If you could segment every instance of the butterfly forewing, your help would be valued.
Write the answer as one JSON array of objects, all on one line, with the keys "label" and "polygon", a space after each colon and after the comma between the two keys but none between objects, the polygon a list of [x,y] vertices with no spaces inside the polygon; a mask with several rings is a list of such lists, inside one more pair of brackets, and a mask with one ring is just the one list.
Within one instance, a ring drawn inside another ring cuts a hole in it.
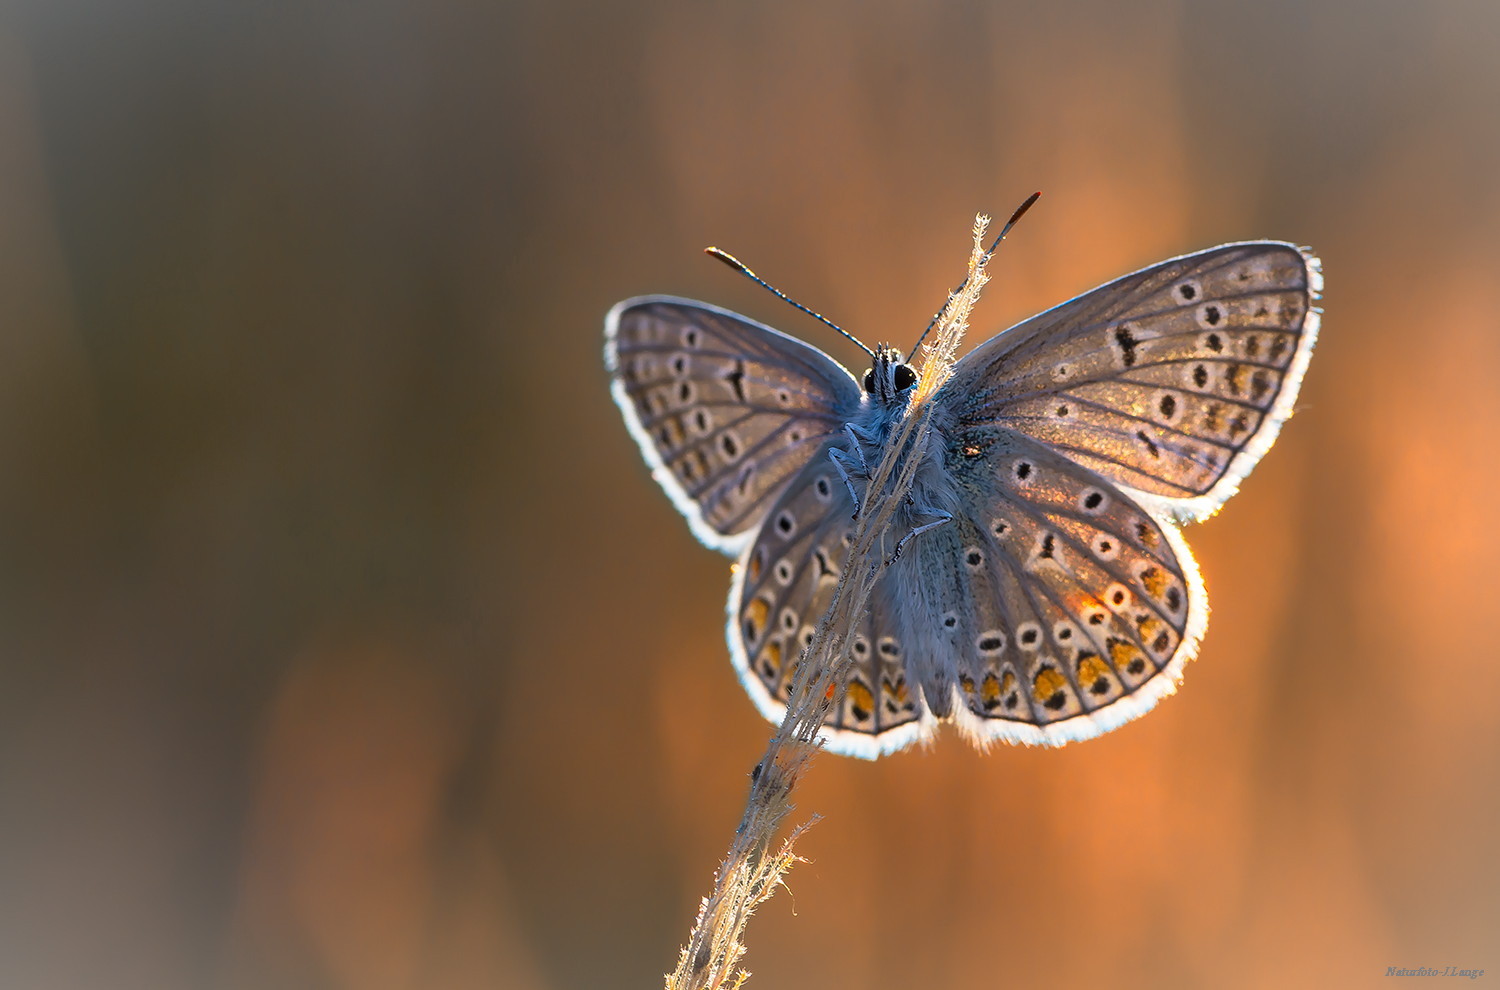
[{"label": "butterfly forewing", "polygon": [[1218,508],[1269,446],[1291,409],[1316,336],[1318,315],[1312,307],[1322,283],[1317,259],[1289,244],[1262,242],[1225,246],[1175,259],[1111,282],[994,337],[960,362],[942,397],[965,430],[1015,430],[1035,438],[1118,483],[1129,486],[1181,518],[1201,518]]},{"label": "butterfly forewing", "polygon": [[704,304],[667,297],[647,297],[625,301],[612,310],[606,322],[606,358],[615,398],[655,475],[705,544],[735,554],[745,544],[788,479],[806,464],[828,435],[841,430],[859,401],[859,386],[841,366],[817,349],[767,327]]}]

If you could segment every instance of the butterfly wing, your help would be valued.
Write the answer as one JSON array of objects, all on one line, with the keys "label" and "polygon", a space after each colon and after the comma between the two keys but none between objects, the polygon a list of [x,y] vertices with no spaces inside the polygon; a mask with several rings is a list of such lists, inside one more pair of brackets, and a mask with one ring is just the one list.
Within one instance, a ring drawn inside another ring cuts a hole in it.
[{"label": "butterfly wing", "polygon": [[653,474],[704,544],[732,555],[743,549],[788,479],[806,465],[828,434],[839,432],[860,404],[860,387],[842,366],[814,347],[731,312],[690,300],[655,295],[622,301],[607,314],[605,357],[613,395]]},{"label": "butterfly wing", "polygon": [[[1159,521],[1111,482],[1023,435],[984,433],[951,437],[944,460],[956,510],[950,522],[917,538],[908,552],[880,575],[851,643],[852,665],[822,736],[832,752],[872,758],[930,736],[939,720],[952,720],[972,740],[1056,745],[1101,734],[1146,711],[1174,689],[1207,624],[1206,596],[1190,552],[1173,526]],[[827,459],[816,456],[789,484],[736,570],[728,605],[728,640],[736,669],[760,711],[775,723],[783,717],[796,661],[830,603],[852,530],[852,502]]]},{"label": "butterfly wing", "polygon": [[[852,537],[854,504],[828,457],[826,444],[789,483],[734,573],[727,609],[727,637],[735,669],[760,712],[776,724],[783,719],[793,678],[793,666],[829,607]],[[893,583],[888,570],[876,583],[868,609],[850,638],[851,668],[821,734],[829,751],[868,759],[900,749],[932,733],[935,720],[923,703],[916,684],[909,681],[903,642],[904,617],[892,600]]]},{"label": "butterfly wing", "polygon": [[[913,658],[917,667],[931,670],[923,685],[928,696],[947,688],[954,698],[946,713],[972,740],[1056,745],[1099,735],[1145,712],[1175,687],[1207,624],[1207,599],[1191,553],[1173,525],[1161,522],[1108,480],[1023,435],[976,430],[951,436],[946,461],[960,502],[951,523],[919,538],[919,572],[909,582],[926,600],[917,607],[936,618],[932,664]],[[941,662],[946,654],[957,669]]]},{"label": "butterfly wing", "polygon": [[1304,250],[1276,241],[1226,245],[1173,259],[1113,281],[997,335],[961,360],[941,397],[964,431],[1014,430],[1040,440],[1100,474],[1138,492],[1144,505],[1180,520],[1202,519],[1218,509],[1268,448],[1290,414],[1317,335],[1319,312],[1312,307],[1323,284],[1318,260]]}]

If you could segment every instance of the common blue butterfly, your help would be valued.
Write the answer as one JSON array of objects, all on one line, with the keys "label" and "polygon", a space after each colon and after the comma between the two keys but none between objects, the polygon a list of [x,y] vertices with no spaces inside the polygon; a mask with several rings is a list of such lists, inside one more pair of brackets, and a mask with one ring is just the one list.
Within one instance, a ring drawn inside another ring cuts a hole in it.
[{"label": "common blue butterfly", "polygon": [[[918,535],[880,576],[850,647],[853,664],[822,733],[830,751],[868,758],[903,748],[951,720],[973,741],[1057,745],[1106,732],[1143,713],[1174,690],[1205,629],[1208,612],[1203,582],[1178,525],[1213,515],[1267,450],[1290,414],[1318,333],[1319,259],[1288,243],[1265,241],[1229,244],[1166,261],[1115,280],[1004,331],[967,354],[932,399],[939,440],[915,479],[902,524]],[[871,369],[859,380],[821,350],[740,315],[703,303],[661,295],[624,300],[607,314],[605,357],[615,399],[656,478],[703,543],[739,559],[729,594],[727,634],[734,667],[761,713],[779,723],[791,684],[791,665],[828,606],[845,553],[861,483],[905,412],[918,375],[894,348],[875,347]]]}]

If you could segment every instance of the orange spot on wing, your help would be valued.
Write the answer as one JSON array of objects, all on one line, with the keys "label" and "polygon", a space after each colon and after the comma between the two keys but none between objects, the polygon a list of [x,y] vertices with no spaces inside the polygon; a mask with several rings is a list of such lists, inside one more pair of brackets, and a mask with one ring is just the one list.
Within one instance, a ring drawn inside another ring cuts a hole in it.
[{"label": "orange spot on wing", "polygon": [[1054,668],[1048,667],[1041,670],[1034,676],[1033,685],[1033,697],[1039,702],[1044,702],[1054,694],[1065,687],[1066,681],[1062,674]]},{"label": "orange spot on wing", "polygon": [[758,631],[763,628],[769,613],[769,603],[761,598],[755,598],[746,606],[745,614]]},{"label": "orange spot on wing", "polygon": [[988,707],[992,707],[999,702],[1002,691],[999,681],[993,673],[987,673],[983,679],[981,686],[981,699]]},{"label": "orange spot on wing", "polygon": [[1079,657],[1077,668],[1079,680],[1086,688],[1091,688],[1099,679],[1108,673],[1108,668],[1097,654],[1085,653]]},{"label": "orange spot on wing", "polygon": [[847,696],[854,708],[865,713],[864,718],[874,710],[874,697],[869,688],[862,681],[854,680],[849,683],[847,690]]},{"label": "orange spot on wing", "polygon": [[1141,583],[1151,597],[1159,599],[1164,593],[1168,583],[1166,576],[1160,568],[1152,567],[1143,571],[1140,576]]}]

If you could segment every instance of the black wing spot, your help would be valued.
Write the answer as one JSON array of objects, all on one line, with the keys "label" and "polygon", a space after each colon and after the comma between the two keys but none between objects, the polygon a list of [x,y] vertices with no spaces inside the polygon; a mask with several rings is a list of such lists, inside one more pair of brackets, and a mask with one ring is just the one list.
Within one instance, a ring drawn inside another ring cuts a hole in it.
[{"label": "black wing spot", "polygon": [[1223,343],[1219,333],[1211,333],[1207,335],[1205,342],[1207,347],[1211,350],[1217,353],[1223,351]]},{"label": "black wing spot", "polygon": [[738,400],[743,403],[747,400],[744,384],[746,372],[745,362],[737,361],[733,369],[724,376],[731,386]]},{"label": "black wing spot", "polygon": [[1252,377],[1251,386],[1252,400],[1258,403],[1271,390],[1271,383],[1268,374],[1263,370],[1257,370]]},{"label": "black wing spot", "polygon": [[1122,357],[1125,367],[1132,367],[1136,360],[1136,349],[1138,344],[1137,340],[1126,326],[1122,325],[1115,329],[1114,338],[1121,351]]},{"label": "black wing spot", "polygon": [[1160,451],[1158,445],[1143,431],[1137,431],[1136,437],[1146,446],[1149,453],[1153,458],[1160,458]]},{"label": "black wing spot", "polygon": [[1059,710],[1065,706],[1066,702],[1066,696],[1063,691],[1059,690],[1052,693],[1044,703],[1044,706],[1050,710]]},{"label": "black wing spot", "polygon": [[1214,305],[1209,305],[1205,307],[1204,314],[1205,320],[1211,325],[1217,325],[1223,316],[1218,306]]},{"label": "black wing spot", "polygon": [[1177,405],[1175,397],[1170,394],[1166,394],[1161,397],[1159,404],[1159,408],[1162,416],[1166,419],[1170,420],[1176,413]]},{"label": "black wing spot", "polygon": [[1178,286],[1178,292],[1181,298],[1185,301],[1191,301],[1197,297],[1198,293],[1197,287],[1191,283],[1184,283]]},{"label": "black wing spot", "polygon": [[1202,364],[1197,364],[1193,370],[1193,380],[1196,386],[1201,389],[1207,385],[1209,377],[1206,367]]},{"label": "black wing spot", "polygon": [[1021,460],[1016,462],[1014,469],[1014,474],[1017,479],[1021,481],[1026,481],[1031,477],[1033,470],[1033,466],[1029,461]]},{"label": "black wing spot", "polygon": [[1044,536],[1042,543],[1041,551],[1039,555],[1041,559],[1051,559],[1054,557],[1055,537],[1053,533],[1049,533]]}]

